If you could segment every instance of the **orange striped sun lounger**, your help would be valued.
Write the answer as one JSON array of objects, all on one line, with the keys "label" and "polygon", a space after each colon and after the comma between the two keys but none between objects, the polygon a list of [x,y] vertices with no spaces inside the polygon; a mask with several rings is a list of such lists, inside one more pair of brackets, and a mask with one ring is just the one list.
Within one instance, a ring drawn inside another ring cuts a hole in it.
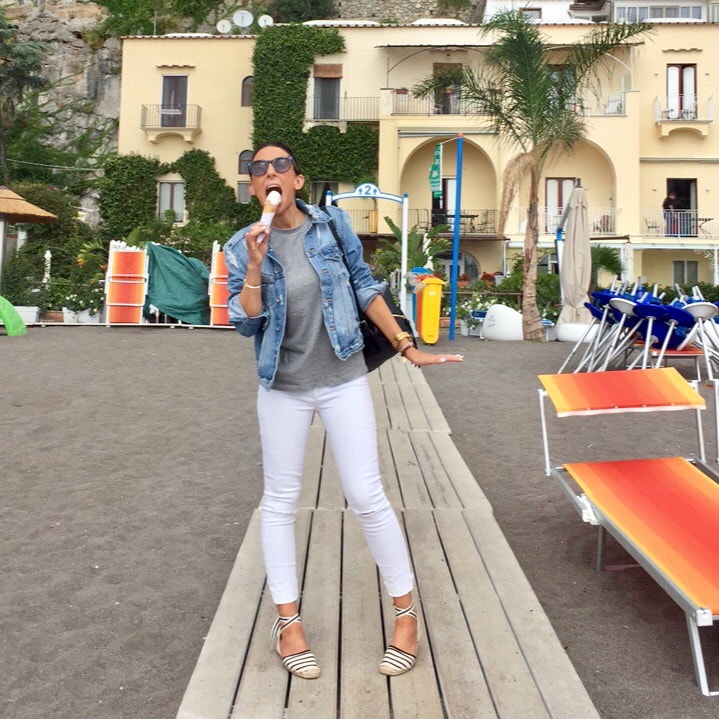
[{"label": "orange striped sun lounger", "polygon": [[660,368],[656,369],[611,371],[602,372],[570,374],[540,375],[539,378],[553,404],[559,417],[616,412],[674,410],[704,408],[705,403],[703,399],[674,368]]},{"label": "orange striped sun lounger", "polygon": [[[656,581],[685,612],[697,682],[703,694],[711,697],[719,694],[709,688],[699,629],[719,621],[719,475],[705,465],[700,411],[706,406],[704,400],[674,368],[561,375],[542,375],[540,379],[545,389],[540,391],[546,473],[558,479],[584,520],[599,527],[597,567],[603,569],[603,549],[607,533],[613,536]],[[676,457],[571,463],[550,467],[544,402],[549,396],[559,417],[628,411],[695,410],[701,460]]]}]

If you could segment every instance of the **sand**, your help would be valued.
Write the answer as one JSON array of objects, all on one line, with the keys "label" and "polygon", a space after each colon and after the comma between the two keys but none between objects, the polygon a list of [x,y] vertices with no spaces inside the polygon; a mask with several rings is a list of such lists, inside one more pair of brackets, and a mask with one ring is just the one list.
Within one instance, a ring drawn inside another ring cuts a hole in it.
[{"label": "sand", "polygon": [[[1,412],[3,447],[0,538],[2,576],[0,612],[0,717],[11,719],[172,719],[176,712],[262,487],[255,407],[256,384],[252,343],[227,329],[60,327],[31,328],[25,337],[0,337],[3,382]],[[602,716],[613,719],[702,719],[717,716],[717,700],[702,697],[695,685],[683,612],[639,568],[598,573],[593,568],[595,530],[582,522],[558,484],[543,474],[536,374],[556,371],[571,347],[561,343],[491,342],[459,336],[451,343],[444,334],[436,348],[465,354],[465,363],[425,369],[425,374],[452,428],[455,443],[492,504],[498,520]],[[558,459],[592,459],[695,451],[695,437],[689,413],[637,417],[557,422],[553,446]],[[719,638],[713,629],[706,633],[711,677],[719,657]],[[612,543],[609,558],[622,563],[626,556]],[[709,457],[715,456],[714,437],[708,430]]]}]

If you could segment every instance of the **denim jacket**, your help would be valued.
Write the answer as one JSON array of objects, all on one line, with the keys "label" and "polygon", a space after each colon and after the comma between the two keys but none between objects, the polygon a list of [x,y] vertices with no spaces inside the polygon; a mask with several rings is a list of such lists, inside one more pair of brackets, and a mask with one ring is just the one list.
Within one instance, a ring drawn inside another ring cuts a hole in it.
[{"label": "denim jacket", "polygon": [[[358,306],[364,310],[385,285],[373,279],[369,266],[364,262],[362,244],[352,228],[347,214],[337,208],[327,208],[332,214],[336,228],[344,244],[346,263],[329,226],[327,213],[298,199],[297,207],[310,217],[311,226],[304,237],[305,254],[319,277],[323,301],[322,306],[323,320],[334,351],[339,359],[344,360],[364,347],[359,327]],[[243,336],[255,336],[255,351],[260,385],[271,388],[277,370],[286,321],[286,294],[285,271],[270,246],[261,266],[262,313],[257,316],[249,317],[242,307],[239,298],[246,276],[248,258],[245,241],[249,225],[233,235],[224,247],[225,261],[228,272],[229,320]]]}]

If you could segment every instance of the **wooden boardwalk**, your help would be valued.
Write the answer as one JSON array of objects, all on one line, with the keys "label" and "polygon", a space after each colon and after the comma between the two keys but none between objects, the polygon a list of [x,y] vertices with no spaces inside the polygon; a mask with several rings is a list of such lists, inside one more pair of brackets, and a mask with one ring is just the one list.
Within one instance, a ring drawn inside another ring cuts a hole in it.
[{"label": "wooden boardwalk", "polygon": [[577,719],[600,718],[494,518],[491,507],[452,442],[448,426],[421,372],[396,358],[371,375],[378,422],[381,462],[389,497],[398,512],[407,537],[416,577],[421,634],[417,666],[408,674],[388,680],[376,670],[394,619],[390,601],[381,591],[378,574],[355,517],[347,510],[321,422],[312,427],[297,533],[303,619],[310,644],[323,670],[318,681],[292,680],[269,645],[269,630],[276,611],[266,590],[259,538],[259,512],[255,510],[176,719]]}]

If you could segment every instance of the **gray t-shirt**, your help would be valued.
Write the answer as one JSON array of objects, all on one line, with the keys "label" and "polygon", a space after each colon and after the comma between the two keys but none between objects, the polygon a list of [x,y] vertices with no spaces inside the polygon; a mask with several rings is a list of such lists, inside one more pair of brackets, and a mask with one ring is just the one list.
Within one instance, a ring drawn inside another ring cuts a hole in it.
[{"label": "gray t-shirt", "polygon": [[311,224],[308,217],[303,224],[296,228],[288,230],[273,227],[271,231],[271,247],[285,270],[287,318],[284,336],[281,347],[277,371],[272,388],[283,390],[308,390],[326,386],[335,386],[352,380],[366,373],[366,366],[361,352],[357,352],[343,362],[335,354],[324,324],[322,309],[322,296],[319,277],[305,255],[303,239]]}]

